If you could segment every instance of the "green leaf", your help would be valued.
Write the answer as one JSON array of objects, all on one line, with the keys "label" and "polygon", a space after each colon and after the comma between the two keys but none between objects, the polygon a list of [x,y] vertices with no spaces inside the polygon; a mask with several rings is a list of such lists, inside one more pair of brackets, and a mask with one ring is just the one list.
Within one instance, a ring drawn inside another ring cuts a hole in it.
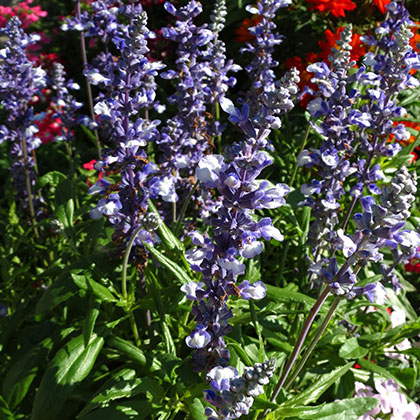
[{"label": "green leaf", "polygon": [[46,355],[48,351],[52,346],[52,343],[50,339],[46,339],[39,345],[24,353],[23,357],[20,357],[8,370],[2,386],[2,392],[10,408],[15,408],[23,400],[27,393],[31,384],[36,376],[41,362]]},{"label": "green leaf", "polygon": [[298,292],[293,291],[287,288],[282,288],[266,284],[267,290],[266,297],[272,300],[278,301],[284,303],[300,303],[304,304],[308,306],[313,306],[316,301],[312,298]]},{"label": "green leaf", "polygon": [[230,341],[227,346],[229,349],[229,347],[233,348],[245,365],[249,366],[253,365],[252,361],[250,359],[247,354],[244,350],[242,346],[241,347],[238,343]]},{"label": "green leaf", "polygon": [[85,125],[81,124],[79,126],[82,130],[88,137],[93,143],[94,144],[96,145],[96,138],[92,131],[88,129]]},{"label": "green leaf", "polygon": [[71,276],[75,284],[80,288],[84,290],[88,290],[97,298],[101,301],[106,302],[116,302],[117,300],[113,294],[104,286],[96,282],[90,278],[84,275],[78,275],[71,272]]},{"label": "green leaf", "polygon": [[54,188],[62,181],[68,178],[67,177],[67,176],[61,172],[57,171],[50,171],[44,175],[39,178],[38,183],[39,187],[43,188],[44,187],[48,184],[49,184]]},{"label": "green leaf", "polygon": [[104,343],[103,337],[93,336],[88,345],[84,346],[84,339],[82,334],[67,343],[64,347],[59,350],[43,375],[33,406],[31,420],[57,420],[57,416],[66,401],[72,394],[76,385],[85,379],[91,370],[100,351]]},{"label": "green leaf", "polygon": [[99,304],[92,298],[91,298],[88,312],[83,325],[83,330],[84,342],[87,346],[93,334],[93,332],[96,320],[99,314]]},{"label": "green leaf", "polygon": [[48,288],[42,295],[37,304],[35,308],[35,315],[40,315],[52,309],[56,306],[65,301],[66,301],[77,293],[78,289],[72,281],[68,271],[63,271],[58,280],[48,287]]},{"label": "green leaf", "polygon": [[164,246],[169,250],[179,250],[183,251],[184,247],[183,243],[179,240],[163,221],[158,211],[153,202],[149,199],[149,208],[152,212],[158,216],[161,223],[160,224],[157,230]]},{"label": "green leaf", "polygon": [[399,367],[392,367],[388,368],[391,374],[392,374],[400,380],[400,382],[404,383],[404,388],[410,390],[415,389],[415,386],[417,378],[417,373],[415,369],[414,368],[406,367],[403,370]]},{"label": "green leaf", "polygon": [[81,412],[78,417],[81,417],[90,411],[102,407],[108,406],[110,402],[119,399],[132,397],[139,394],[144,394],[149,395],[158,401],[162,400],[164,397],[164,391],[158,382],[146,377],[147,378],[139,378],[137,372],[133,369],[125,368],[113,375],[113,377],[100,387],[100,388]]},{"label": "green leaf", "polygon": [[333,384],[339,380],[350,368],[354,364],[352,362],[336,369],[329,373],[323,375],[315,380],[314,384],[309,387],[294,397],[286,401],[282,406],[287,406],[306,405],[317,401],[320,396]]},{"label": "green leaf", "polygon": [[143,242],[144,245],[157,261],[165,267],[169,271],[183,284],[193,281],[191,277],[187,273],[184,269],[183,269],[176,263],[167,257],[151,245]]},{"label": "green leaf", "polygon": [[267,420],[274,420],[286,418],[295,418],[301,420],[309,419],[310,420],[318,419],[329,420],[357,420],[359,417],[377,406],[379,402],[376,398],[368,397],[363,397],[359,398],[352,398],[312,407],[307,407],[303,406],[297,407],[282,407],[269,414],[264,418]]},{"label": "green leaf", "polygon": [[254,400],[253,408],[258,409],[262,409],[267,410],[265,409],[274,410],[279,408],[281,407],[277,404],[269,401],[264,400],[260,397],[255,397]]},{"label": "green leaf", "polygon": [[[117,350],[134,362],[142,366],[146,366],[147,360],[145,354],[140,349],[130,342],[118,337],[113,336],[109,336],[106,341],[109,346]],[[156,366],[156,370],[160,369],[160,365]]]},{"label": "green leaf", "polygon": [[357,362],[362,368],[375,373],[388,379],[392,379],[393,380],[400,386],[404,388],[405,386],[398,378],[393,375],[386,369],[374,363],[363,358],[362,358],[357,361]]},{"label": "green leaf", "polygon": [[145,419],[154,412],[157,411],[158,406],[148,401],[127,401],[123,402],[110,403],[109,407],[94,410],[86,414],[82,417],[79,418],[82,420],[134,420]]},{"label": "green leaf", "polygon": [[206,420],[207,418],[208,417],[204,415],[204,407],[200,399],[199,398],[195,398],[191,401],[192,400],[188,400],[184,403],[187,405],[189,412],[191,416],[194,420]]},{"label": "green leaf", "polygon": [[339,357],[346,359],[357,359],[361,357],[363,357],[368,353],[368,349],[361,347],[358,342],[357,338],[351,338],[346,341],[340,348],[339,353]]}]

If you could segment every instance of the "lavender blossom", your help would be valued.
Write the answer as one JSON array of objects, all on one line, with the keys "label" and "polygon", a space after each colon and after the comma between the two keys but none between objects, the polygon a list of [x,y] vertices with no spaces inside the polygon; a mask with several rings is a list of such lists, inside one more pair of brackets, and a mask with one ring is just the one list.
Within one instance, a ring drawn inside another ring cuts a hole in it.
[{"label": "lavender blossom", "polygon": [[[157,127],[161,121],[144,119],[139,116],[140,111],[153,106],[155,99],[154,78],[163,66],[158,62],[151,62],[145,57],[148,52],[147,43],[150,33],[147,27],[147,15],[143,12],[133,17],[140,6],[133,6],[134,10],[128,6],[122,10],[130,20],[130,24],[120,28],[113,38],[114,45],[119,51],[120,57],[107,61],[99,61],[99,68],[91,65],[86,70],[92,84],[96,84],[103,91],[94,108],[101,128],[114,142],[116,149],[105,151],[103,161],[97,164],[99,169],[111,170],[120,173],[120,181],[111,186],[107,181],[101,180],[90,189],[90,193],[98,193],[104,196],[92,211],[90,216],[97,218],[104,214],[117,229],[113,237],[118,241],[126,241],[143,222],[148,206],[148,202],[153,186],[149,184],[151,176],[156,170],[156,165],[148,160],[144,148],[158,137]],[[152,242],[158,239],[150,232],[143,228],[136,238],[135,245],[142,245],[142,241]]]},{"label": "lavender blossom", "polygon": [[[402,125],[393,126],[392,119],[405,114],[405,110],[396,104],[396,94],[402,90],[417,85],[415,80],[409,72],[419,66],[418,56],[409,45],[408,16],[403,4],[391,3],[387,20],[382,25],[378,41],[371,37],[367,40],[378,48],[378,54],[368,53],[364,63],[354,75],[348,72],[354,64],[350,60],[351,27],[347,27],[341,34],[341,39],[332,51],[330,68],[326,63],[315,63],[307,68],[316,75],[312,81],[318,85],[317,97],[308,105],[308,109],[315,121],[311,122],[312,128],[324,138],[320,149],[312,149],[303,151],[298,160],[300,166],[317,167],[321,180],[314,179],[310,184],[304,184],[300,191],[308,197],[302,204],[311,206],[315,219],[310,228],[309,240],[315,260],[322,250],[330,249],[337,236],[336,227],[340,221],[339,213],[346,214],[342,226],[346,227],[357,199],[361,197],[366,189],[372,194],[378,195],[382,192],[377,183],[385,177],[378,164],[372,162],[375,156],[393,157],[400,149],[399,144],[388,143],[389,135],[395,135],[397,140],[406,138],[409,134]],[[350,194],[354,197],[352,202],[344,212],[342,207],[345,188],[350,182],[352,184]]]},{"label": "lavender blossom", "polygon": [[229,367],[215,367],[206,375],[212,388],[204,391],[204,398],[216,408],[216,411],[208,406],[205,410],[205,414],[209,420],[214,420],[235,419],[247,414],[253,403],[254,398],[264,392],[262,386],[267,384],[275,369],[276,365],[276,361],[272,359],[261,364],[259,362],[252,367],[245,367],[243,375],[241,377],[235,368]]},{"label": "lavender blossom", "polygon": [[[177,190],[187,194],[191,189],[191,180],[197,164],[204,155],[210,151],[213,144],[211,138],[220,135],[222,131],[218,121],[214,120],[211,125],[207,119],[208,111],[216,114],[215,106],[229,88],[235,84],[236,79],[227,75],[227,73],[239,70],[239,66],[235,65],[232,60],[226,60],[224,43],[217,36],[217,32],[223,28],[226,9],[224,2],[220,0],[212,17],[212,25],[195,26],[194,20],[202,11],[202,5],[195,1],[191,1],[183,7],[177,9],[169,2],[165,2],[165,7],[168,12],[177,18],[176,25],[162,29],[164,37],[178,43],[176,66],[176,70],[169,70],[161,75],[167,79],[178,81],[176,93],[170,97],[169,101],[177,105],[178,111],[176,115],[167,121],[167,125],[162,130],[162,135],[157,142],[161,151],[160,164],[161,174],[155,178],[157,189],[169,180],[173,186],[171,195],[162,195],[164,200],[173,203],[179,200]],[[204,202],[208,199],[199,190],[195,195],[194,199]],[[207,206],[214,206],[213,202],[209,202]]]},{"label": "lavender blossom", "polygon": [[254,210],[278,208],[286,203],[284,197],[290,189],[284,184],[271,185],[266,181],[257,181],[257,177],[265,167],[271,164],[272,160],[261,148],[267,141],[268,130],[255,130],[251,121],[245,122],[244,116],[235,107],[225,107],[225,100],[223,107],[231,111],[246,130],[255,133],[255,138],[248,138],[243,144],[235,143],[226,154],[226,158],[220,155],[209,155],[202,158],[196,169],[196,176],[206,189],[215,189],[219,192],[222,202],[215,215],[210,216],[208,222],[213,228],[213,237],[196,232],[192,234],[192,240],[196,248],[187,252],[187,257],[192,269],[202,273],[202,284],[182,286],[189,299],[198,301],[191,311],[198,325],[186,340],[188,346],[197,349],[193,356],[194,370],[208,370],[214,366],[225,366],[230,357],[223,338],[231,329],[228,322],[232,315],[226,303],[229,294],[246,299],[263,299],[266,289],[262,282],[251,283],[246,280],[237,285],[237,277],[245,273],[244,259],[257,257],[263,250],[263,239],[268,240],[272,238],[282,242],[283,237],[278,229],[272,225],[271,218],[265,217],[258,221],[253,216]]},{"label": "lavender blossom", "polygon": [[[416,174],[410,175],[404,166],[396,174],[388,186],[384,185],[381,190],[380,205],[371,195],[360,198],[363,213],[356,213],[353,217],[356,229],[352,236],[347,235],[341,230],[337,231],[338,236],[334,243],[335,248],[342,251],[347,260],[339,270],[336,258],[330,258],[326,267],[321,268],[320,273],[323,279],[331,289],[332,293],[350,298],[364,294],[371,302],[384,303],[385,291],[381,283],[370,283],[362,287],[357,285],[357,277],[350,267],[356,264],[363,267],[368,263],[379,263],[383,258],[382,249],[387,248],[391,251],[397,263],[406,262],[416,254],[420,244],[420,234],[415,231],[404,229],[406,220],[416,191]],[[380,267],[386,281],[393,268],[386,271],[384,267]]]},{"label": "lavender blossom", "polygon": [[44,115],[35,115],[31,102],[33,97],[41,93],[46,84],[46,76],[44,70],[34,65],[26,56],[26,47],[40,39],[37,35],[28,36],[22,29],[20,20],[14,16],[1,32],[8,39],[4,48],[0,50],[0,103],[7,116],[5,123],[0,129],[3,140],[7,140],[10,145],[10,154],[13,163],[10,168],[13,174],[14,187],[17,195],[21,200],[21,206],[29,210],[34,223],[36,209],[39,204],[32,192],[35,182],[35,178],[33,154],[36,148],[40,147],[41,141],[36,135],[38,129],[33,122]]},{"label": "lavender blossom", "polygon": [[[254,27],[249,28],[249,32],[256,37],[253,43],[247,43],[245,47],[241,49],[241,52],[250,52],[253,56],[251,63],[245,68],[250,76],[252,83],[248,104],[255,119],[262,119],[260,127],[268,123],[271,128],[279,128],[279,119],[274,117],[267,119],[267,107],[272,109],[271,114],[275,114],[274,109],[280,105],[274,105],[280,101],[284,104],[288,101],[283,99],[284,94],[289,99],[290,93],[287,87],[291,81],[294,87],[298,81],[296,68],[288,78],[290,79],[286,84],[284,79],[281,83],[276,83],[276,78],[273,70],[279,63],[273,59],[274,48],[282,42],[283,37],[274,31],[276,27],[274,20],[278,9],[282,7],[286,7],[291,4],[291,0],[259,0],[256,7],[250,5],[246,7],[247,11],[261,16],[261,21]],[[297,93],[296,87],[291,91]]]},{"label": "lavender blossom", "polygon": [[76,126],[80,120],[77,115],[78,111],[82,106],[83,104],[76,101],[70,92],[70,90],[79,90],[79,85],[71,80],[66,81],[66,75],[64,67],[61,63],[55,62],[54,66],[51,84],[52,89],[56,92],[52,100],[55,105],[55,112],[52,118],[58,118],[63,122],[61,135],[57,136],[54,140],[71,140],[75,137],[72,128]]}]

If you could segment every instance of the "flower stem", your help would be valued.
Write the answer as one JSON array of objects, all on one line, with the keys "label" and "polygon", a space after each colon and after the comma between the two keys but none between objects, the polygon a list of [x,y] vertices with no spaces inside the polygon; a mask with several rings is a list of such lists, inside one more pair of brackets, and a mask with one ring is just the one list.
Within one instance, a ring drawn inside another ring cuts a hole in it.
[{"label": "flower stem", "polygon": [[25,137],[23,133],[20,133],[21,137],[22,151],[23,155],[24,171],[25,182],[28,199],[29,211],[33,229],[36,238],[39,238],[39,234],[38,230],[36,226],[36,221],[34,208],[32,192],[31,187],[31,183],[28,164],[28,160],[27,145]]},{"label": "flower stem", "polygon": [[[298,156],[302,153],[306,145],[307,140],[310,132],[310,124],[308,123],[306,131],[301,145],[298,154]],[[298,161],[297,159],[292,173],[292,174],[291,178],[289,182],[289,186],[292,187],[297,173],[298,167]]]},{"label": "flower stem", "polygon": [[284,389],[287,390],[296,378],[302,369],[325,330],[334,314],[337,307],[342,297],[337,296],[334,300],[327,314],[317,332],[307,349],[305,351],[301,359],[297,365],[292,375],[289,379],[284,385]]},{"label": "flower stem", "polygon": [[122,277],[122,282],[121,286],[125,309],[129,317],[130,324],[132,329],[136,345],[139,346],[140,342],[138,331],[134,316],[130,308],[132,304],[128,302],[127,279],[127,274],[128,262],[129,258],[135,239],[142,228],[141,225],[136,228],[131,237],[127,245],[123,260]]},{"label": "flower stem", "polygon": [[180,232],[184,215],[193,194],[194,193],[198,186],[198,181],[196,181],[194,185],[192,187],[185,201],[184,202],[178,217],[178,219],[175,226],[174,231],[175,236],[178,236]]},{"label": "flower stem", "polygon": [[[94,121],[95,117],[93,105],[93,99],[91,87],[87,77],[85,78],[87,91],[89,107],[92,121]],[[82,30],[80,40],[82,56],[83,64],[86,69],[87,66],[87,57],[85,40],[84,36],[84,32]],[[97,129],[94,129],[95,141],[98,157],[101,160],[101,147],[98,133]],[[81,15],[80,0],[77,1],[76,10],[77,18],[80,19]]]},{"label": "flower stem", "polygon": [[311,326],[315,318],[325,301],[329,295],[331,290],[329,286],[327,286],[319,297],[314,305],[309,312],[308,316],[305,321],[294,348],[292,353],[272,394],[270,401],[273,402],[275,401],[289,374],[298,356],[303,345],[304,341],[308,334]]}]

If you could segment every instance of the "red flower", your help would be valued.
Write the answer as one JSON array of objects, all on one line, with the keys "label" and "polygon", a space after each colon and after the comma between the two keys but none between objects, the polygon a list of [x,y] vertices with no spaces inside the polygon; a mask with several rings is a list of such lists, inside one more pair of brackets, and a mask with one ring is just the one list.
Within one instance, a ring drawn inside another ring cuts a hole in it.
[{"label": "red flower", "polygon": [[53,108],[49,108],[44,119],[35,122],[39,130],[38,136],[44,144],[52,141],[58,136],[62,134],[62,121],[58,118],[53,118],[54,112]]},{"label": "red flower", "polygon": [[[104,177],[104,173],[101,171],[100,171],[96,179],[94,176],[93,176],[86,180],[86,184],[89,186],[91,186],[95,183],[100,180]],[[94,164],[96,163],[96,160],[94,159],[90,161],[84,164],[83,163],[83,168],[88,170],[90,171],[97,170],[94,168]]]},{"label": "red flower", "polygon": [[305,0],[309,3],[314,5],[310,7],[310,11],[316,9],[322,12],[329,11],[336,17],[340,16],[345,17],[345,10],[352,10],[356,8],[356,4],[355,4],[350,0]]},{"label": "red flower", "polygon": [[83,163],[83,168],[91,171],[95,169],[94,166],[94,165],[96,162],[96,160],[94,159],[90,161],[84,164]]},{"label": "red flower", "polygon": [[[416,258],[412,258],[404,267],[407,272],[413,273],[420,274],[420,261]],[[420,252],[420,247],[419,250]]]},{"label": "red flower", "polygon": [[249,42],[251,41],[256,37],[249,32],[249,28],[256,26],[257,24],[261,22],[262,18],[260,15],[255,15],[251,18],[248,18],[244,19],[241,26],[235,30],[236,36],[235,40],[239,43],[244,42]]},{"label": "red flower", "polygon": [[[331,53],[332,47],[337,47],[336,42],[340,39],[340,35],[344,28],[345,27],[339,27],[335,33],[329,30],[325,30],[325,41],[319,41],[318,44],[321,48],[321,52],[317,55],[320,59],[329,62],[328,57]],[[351,51],[351,60],[358,61],[360,57],[364,56],[366,53],[366,51],[361,40],[359,34],[353,33],[352,35],[352,39],[350,44],[352,48]]]},{"label": "red flower", "polygon": [[374,4],[378,7],[380,11],[384,14],[386,13],[386,8],[384,7],[390,3],[390,0],[373,0]]}]

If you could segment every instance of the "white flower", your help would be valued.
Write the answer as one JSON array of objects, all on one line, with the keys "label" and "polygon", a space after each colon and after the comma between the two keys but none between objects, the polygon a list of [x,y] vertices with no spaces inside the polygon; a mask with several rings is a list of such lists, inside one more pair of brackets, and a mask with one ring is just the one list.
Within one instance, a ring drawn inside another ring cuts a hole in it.
[{"label": "white flower", "polygon": [[198,179],[202,182],[207,183],[216,183],[219,178],[219,174],[221,170],[225,167],[224,160],[223,156],[219,155],[207,155],[200,160],[196,169],[196,175]]}]

